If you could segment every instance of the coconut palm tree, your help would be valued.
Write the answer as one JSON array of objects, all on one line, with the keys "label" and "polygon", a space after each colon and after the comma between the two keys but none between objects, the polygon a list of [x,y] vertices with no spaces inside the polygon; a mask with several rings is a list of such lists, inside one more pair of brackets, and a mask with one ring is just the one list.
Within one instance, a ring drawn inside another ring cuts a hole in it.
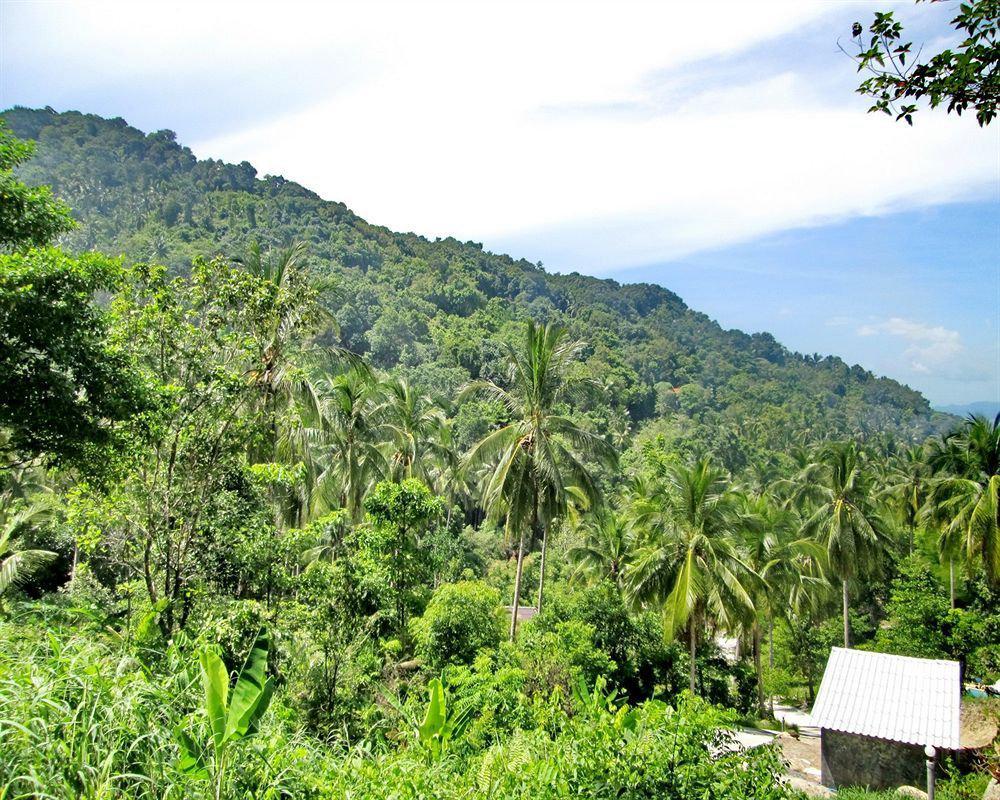
[{"label": "coconut palm tree", "polygon": [[13,587],[23,584],[38,569],[56,558],[56,554],[47,550],[25,548],[23,538],[26,533],[51,519],[55,511],[55,503],[46,496],[29,503],[13,505],[0,510],[0,598]]},{"label": "coconut palm tree", "polygon": [[908,553],[913,552],[916,529],[920,520],[921,510],[927,498],[930,487],[931,467],[923,447],[917,446],[905,449],[889,461],[883,479],[885,486],[880,495],[890,500],[897,511],[908,533]]},{"label": "coconut palm tree", "polygon": [[583,428],[564,414],[565,403],[578,383],[571,375],[572,364],[580,357],[584,343],[570,340],[564,328],[549,324],[542,327],[529,320],[521,348],[507,347],[507,380],[504,388],[490,380],[475,381],[462,388],[460,398],[476,395],[501,402],[511,421],[483,437],[467,454],[462,467],[468,471],[489,465],[482,483],[482,504],[493,520],[505,519],[505,530],[518,542],[511,634],[515,637],[525,550],[541,538],[541,552],[538,605],[540,611],[544,597],[546,547],[551,523],[566,511],[570,487],[594,506],[600,494],[587,460],[613,464],[616,452],[603,438]]},{"label": "coconut palm tree", "polygon": [[687,625],[690,652],[690,690],[696,692],[696,659],[699,631],[710,618],[723,628],[733,630],[753,611],[753,591],[757,578],[740,555],[735,536],[739,524],[736,494],[730,488],[727,474],[704,457],[692,465],[668,468],[663,478],[649,495],[635,503],[630,511],[633,521],[642,531],[642,541],[628,569],[629,594],[636,604],[655,604],[661,606],[667,635],[673,637]]},{"label": "coconut palm tree", "polygon": [[568,556],[577,566],[576,575],[587,575],[600,580],[611,580],[620,590],[636,548],[635,532],[627,523],[624,516],[608,508],[602,508],[595,513],[587,515],[576,524],[576,529],[582,536],[582,542],[569,550]]},{"label": "coconut palm tree", "polygon": [[801,527],[801,534],[815,539],[825,548],[827,569],[841,584],[844,647],[850,647],[849,584],[853,579],[870,573],[878,567],[891,544],[888,528],[874,506],[872,480],[863,453],[854,442],[828,444],[821,449],[816,460],[804,468],[797,477],[795,498],[808,513]]},{"label": "coconut palm tree", "polygon": [[304,243],[298,242],[279,250],[263,251],[258,242],[253,241],[243,256],[233,260],[242,269],[272,286],[268,306],[257,309],[258,316],[256,349],[259,355],[250,372],[250,380],[260,393],[260,407],[270,426],[269,438],[252,456],[265,461],[277,461],[279,409],[291,405],[300,389],[300,376],[296,374],[289,352],[302,330],[312,325],[321,310],[312,297],[304,298],[301,291],[308,288],[308,281],[304,271],[307,249]]},{"label": "coconut palm tree", "polygon": [[446,423],[443,411],[429,396],[420,394],[402,377],[383,384],[383,394],[385,398],[383,430],[390,438],[388,461],[389,473],[394,481],[417,476],[430,486],[431,458],[432,454],[441,438],[438,432]]},{"label": "coconut palm tree", "polygon": [[761,619],[766,620],[771,646],[771,663],[773,667],[773,628],[775,617],[783,616],[788,608],[800,606],[814,587],[823,582],[818,572],[824,554],[821,546],[811,539],[798,537],[799,520],[791,510],[782,506],[765,492],[741,496],[740,500],[739,529],[741,549],[745,563],[760,580],[752,583],[753,612],[746,621],[751,637],[757,682],[758,710],[762,715],[765,711],[762,662],[762,634]]},{"label": "coconut palm tree", "polygon": [[426,481],[435,494],[445,498],[447,503],[446,524],[450,529],[453,512],[456,506],[467,516],[478,510],[475,505],[474,492],[476,477],[463,470],[461,457],[454,439],[453,420],[442,416],[442,420],[432,428],[428,451],[430,458],[425,457],[429,463],[422,466]]},{"label": "coconut palm tree", "polygon": [[943,478],[936,488],[936,499],[941,508],[951,519],[944,533],[948,550],[953,553],[961,553],[969,565],[981,561],[987,580],[994,586],[1000,585],[1000,413],[993,421],[981,416],[970,416],[961,429],[950,437],[950,467],[956,472],[953,476]]},{"label": "coconut palm tree", "polygon": [[387,464],[379,447],[381,414],[382,406],[380,388],[370,371],[356,366],[339,375],[320,379],[317,383],[317,393],[321,397],[322,425],[326,444],[318,448],[323,469],[318,479],[319,484],[332,484],[337,487],[340,507],[347,510],[354,522],[360,521],[363,513],[363,500],[369,488],[387,473]]}]

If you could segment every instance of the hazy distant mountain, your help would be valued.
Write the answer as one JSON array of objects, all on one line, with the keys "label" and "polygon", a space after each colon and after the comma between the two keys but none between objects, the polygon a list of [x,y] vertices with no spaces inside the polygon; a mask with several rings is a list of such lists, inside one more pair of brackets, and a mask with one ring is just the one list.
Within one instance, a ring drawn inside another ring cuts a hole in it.
[{"label": "hazy distant mountain", "polygon": [[935,406],[935,410],[964,417],[973,414],[986,416],[991,418],[1000,413],[1000,401],[979,401],[966,404],[959,404]]}]

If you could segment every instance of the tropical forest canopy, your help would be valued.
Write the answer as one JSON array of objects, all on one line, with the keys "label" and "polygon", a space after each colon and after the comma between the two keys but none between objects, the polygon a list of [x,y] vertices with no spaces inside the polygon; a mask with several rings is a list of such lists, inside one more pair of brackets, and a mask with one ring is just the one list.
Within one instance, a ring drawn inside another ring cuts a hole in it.
[{"label": "tropical forest canopy", "polygon": [[[567,327],[570,336],[588,342],[581,369],[599,378],[609,391],[581,408],[595,427],[613,434],[619,449],[636,434],[682,441],[695,450],[711,446],[729,469],[740,470],[759,452],[842,436],[890,434],[908,444],[946,426],[917,392],[832,356],[792,354],[769,335],[726,331],[664,288],[648,284],[625,285],[580,275],[553,275],[528,262],[485,252],[480,245],[394,233],[363,221],[342,204],[323,200],[305,188],[276,176],[259,177],[252,165],[199,160],[167,130],[146,135],[122,121],[75,113],[14,109],[3,115],[15,135],[39,142],[38,151],[18,172],[27,183],[50,185],[82,224],[61,241],[70,251],[98,250],[165,265],[173,275],[186,272],[196,257],[242,260],[255,242],[264,250],[303,246],[300,262],[317,278],[320,302],[333,316],[333,341],[365,357],[373,367],[406,376],[419,390],[447,400],[466,379],[502,374],[504,344],[517,338],[521,321],[530,318]],[[475,437],[459,430],[464,446]]]},{"label": "tropical forest canopy", "polygon": [[[0,796],[227,798],[790,798],[777,750],[732,748],[732,726],[769,717],[775,700],[811,701],[832,645],[960,660],[968,680],[1000,680],[1000,420],[935,416],[919,393],[836,359],[791,353],[767,335],[725,331],[665,289],[547,272],[467,243],[391,233],[283,178],[258,178],[252,166],[198,160],[166,131],[145,135],[118,119],[14,108],[0,134],[0,646]],[[736,654],[719,651],[721,635],[739,640]]]}]

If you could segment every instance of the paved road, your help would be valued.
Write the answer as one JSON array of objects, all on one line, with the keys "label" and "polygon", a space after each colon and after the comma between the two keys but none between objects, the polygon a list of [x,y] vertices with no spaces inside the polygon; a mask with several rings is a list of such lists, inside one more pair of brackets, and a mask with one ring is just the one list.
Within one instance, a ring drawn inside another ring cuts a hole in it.
[{"label": "paved road", "polygon": [[787,726],[794,725],[798,726],[800,736],[805,737],[819,737],[819,729],[812,725],[809,714],[797,708],[780,704],[775,704],[774,709],[775,718],[782,722]]}]

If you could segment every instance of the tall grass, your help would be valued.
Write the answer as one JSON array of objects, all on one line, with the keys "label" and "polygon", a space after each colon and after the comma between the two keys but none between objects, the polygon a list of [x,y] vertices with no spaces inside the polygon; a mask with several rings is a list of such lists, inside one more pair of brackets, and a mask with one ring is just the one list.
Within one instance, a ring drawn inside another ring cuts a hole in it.
[{"label": "tall grass", "polygon": [[172,767],[175,749],[170,734],[192,696],[188,671],[154,675],[132,653],[129,646],[114,634],[90,627],[84,631],[74,631],[58,625],[53,629],[40,620],[0,623],[0,798],[84,798],[91,800],[118,798],[184,798],[185,786]]},{"label": "tall grass", "polygon": [[[685,702],[675,709],[654,701],[635,708],[595,705],[566,716],[561,702],[551,701],[551,725],[507,735],[484,749],[448,753],[428,750],[404,727],[397,735],[398,748],[374,754],[363,742],[349,751],[330,749],[298,731],[296,714],[284,705],[278,691],[259,732],[234,750],[232,768],[219,795],[229,800],[385,800],[569,800],[576,797],[623,800],[675,800],[712,795],[720,800],[784,800],[789,794],[776,779],[781,770],[777,755],[765,748],[746,755],[720,751],[719,713],[700,702]],[[198,800],[212,796],[208,781],[180,772],[174,730],[181,725],[197,741],[208,741],[196,661],[190,647],[174,646],[147,665],[135,655],[134,646],[103,626],[28,617],[0,622],[0,799],[41,798],[56,800]]]}]

